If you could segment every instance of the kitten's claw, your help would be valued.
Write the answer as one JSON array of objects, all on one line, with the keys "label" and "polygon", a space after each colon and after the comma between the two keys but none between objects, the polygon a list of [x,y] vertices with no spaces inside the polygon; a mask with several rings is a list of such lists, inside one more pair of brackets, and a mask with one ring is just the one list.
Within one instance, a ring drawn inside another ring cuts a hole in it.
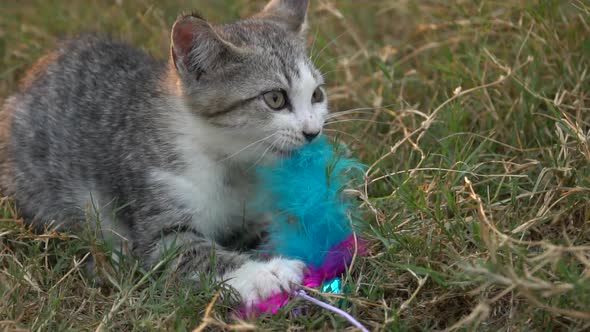
[{"label": "kitten's claw", "polygon": [[255,303],[262,301],[272,295],[283,292],[290,292],[294,286],[301,284],[306,269],[305,265],[302,261],[280,258],[274,258],[266,262],[254,261],[250,261],[246,263],[239,268],[225,275],[226,284],[235,289],[239,294],[246,305],[250,306]]}]

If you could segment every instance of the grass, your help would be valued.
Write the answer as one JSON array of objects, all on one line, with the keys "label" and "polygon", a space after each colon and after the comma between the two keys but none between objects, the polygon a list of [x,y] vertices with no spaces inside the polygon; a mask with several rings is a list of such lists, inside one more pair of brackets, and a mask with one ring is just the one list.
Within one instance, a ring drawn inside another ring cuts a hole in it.
[{"label": "grass", "polygon": [[[332,295],[313,294],[350,311],[372,330],[582,331],[590,328],[590,6],[585,1],[540,0],[536,1],[456,1],[453,5],[437,1],[325,0],[313,2],[310,18],[310,53],[327,78],[332,111],[344,111],[327,123],[327,133],[346,140],[354,152],[369,167],[364,184],[358,188],[359,203],[367,214],[362,235],[371,241],[371,255],[357,258],[345,281],[350,293],[344,302]],[[232,301],[217,298],[219,286],[210,281],[198,294],[141,272],[130,260],[115,266],[108,261],[104,246],[92,237],[76,238],[62,234],[31,234],[20,223],[8,199],[3,199],[0,229],[0,330],[191,330],[199,326],[206,329],[267,330],[343,330],[350,327],[345,320],[311,306],[307,315],[295,317],[290,309],[273,316],[237,322],[231,315]],[[58,37],[88,30],[107,31],[161,57],[167,56],[169,27],[180,11],[197,7],[211,21],[226,22],[256,11],[265,1],[90,1],[84,2],[32,0],[4,3],[0,12],[0,98],[9,95],[26,69],[55,43]],[[108,281],[103,288],[94,287],[81,273],[80,261],[88,251],[99,258],[101,274]]]}]

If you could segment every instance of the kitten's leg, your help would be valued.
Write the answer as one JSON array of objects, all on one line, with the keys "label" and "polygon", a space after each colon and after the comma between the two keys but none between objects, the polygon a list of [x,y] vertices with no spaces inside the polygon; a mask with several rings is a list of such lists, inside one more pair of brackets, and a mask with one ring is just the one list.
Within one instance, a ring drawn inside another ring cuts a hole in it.
[{"label": "kitten's leg", "polygon": [[169,263],[170,270],[180,278],[198,282],[200,273],[214,273],[220,281],[224,281],[238,292],[246,304],[251,304],[262,300],[276,293],[291,290],[293,286],[302,283],[305,267],[304,262],[277,257],[267,260],[256,259],[248,254],[227,250],[209,240],[185,223],[162,229],[159,235],[154,235],[154,240],[150,246],[139,255],[151,266],[157,264],[169,252],[171,247],[178,247],[181,251],[178,256]]},{"label": "kitten's leg", "polygon": [[237,227],[226,234],[215,239],[220,244],[224,247],[234,251],[247,252],[258,254],[264,254],[265,245],[268,245],[270,222],[270,215],[259,215],[247,220],[236,222]]},{"label": "kitten's leg", "polygon": [[259,232],[249,232],[238,229],[234,230],[229,234],[219,238],[215,241],[229,250],[241,252],[245,252],[256,253],[259,249],[263,250],[268,238],[268,233],[265,229]]}]

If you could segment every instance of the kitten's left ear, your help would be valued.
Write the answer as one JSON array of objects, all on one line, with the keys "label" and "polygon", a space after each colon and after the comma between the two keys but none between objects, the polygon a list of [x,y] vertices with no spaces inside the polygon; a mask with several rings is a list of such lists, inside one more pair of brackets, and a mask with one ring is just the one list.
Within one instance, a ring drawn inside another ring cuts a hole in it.
[{"label": "kitten's left ear", "polygon": [[309,4],[309,0],[271,0],[260,13],[259,13],[254,17],[271,20],[284,26],[287,30],[299,35],[302,35],[305,31],[307,27],[306,17]]}]

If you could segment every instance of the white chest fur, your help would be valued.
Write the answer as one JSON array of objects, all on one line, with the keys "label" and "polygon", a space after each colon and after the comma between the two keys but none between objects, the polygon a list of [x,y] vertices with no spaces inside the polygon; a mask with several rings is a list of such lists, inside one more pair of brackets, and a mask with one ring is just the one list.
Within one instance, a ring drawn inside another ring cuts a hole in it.
[{"label": "white chest fur", "polygon": [[183,171],[176,173],[159,170],[154,171],[152,175],[157,182],[165,187],[171,195],[189,209],[193,215],[192,222],[195,228],[208,237],[213,238],[218,235],[238,226],[244,220],[251,220],[249,211],[246,207],[247,199],[253,195],[253,185],[248,181],[248,177],[235,173],[230,167],[227,160],[220,160],[218,149],[232,145],[226,133],[221,133],[219,129],[211,127],[187,110],[179,99],[171,99],[166,106],[179,111],[170,113],[170,126],[177,151],[182,159]]},{"label": "white chest fur", "polygon": [[181,174],[160,171],[153,174],[158,182],[166,187],[169,193],[191,211],[193,216],[192,220],[193,226],[205,235],[212,238],[238,226],[241,221],[251,217],[247,215],[246,199],[252,195],[247,194],[250,188],[246,185],[228,183],[224,168],[213,161],[206,158],[200,158],[187,167],[185,171]]}]

